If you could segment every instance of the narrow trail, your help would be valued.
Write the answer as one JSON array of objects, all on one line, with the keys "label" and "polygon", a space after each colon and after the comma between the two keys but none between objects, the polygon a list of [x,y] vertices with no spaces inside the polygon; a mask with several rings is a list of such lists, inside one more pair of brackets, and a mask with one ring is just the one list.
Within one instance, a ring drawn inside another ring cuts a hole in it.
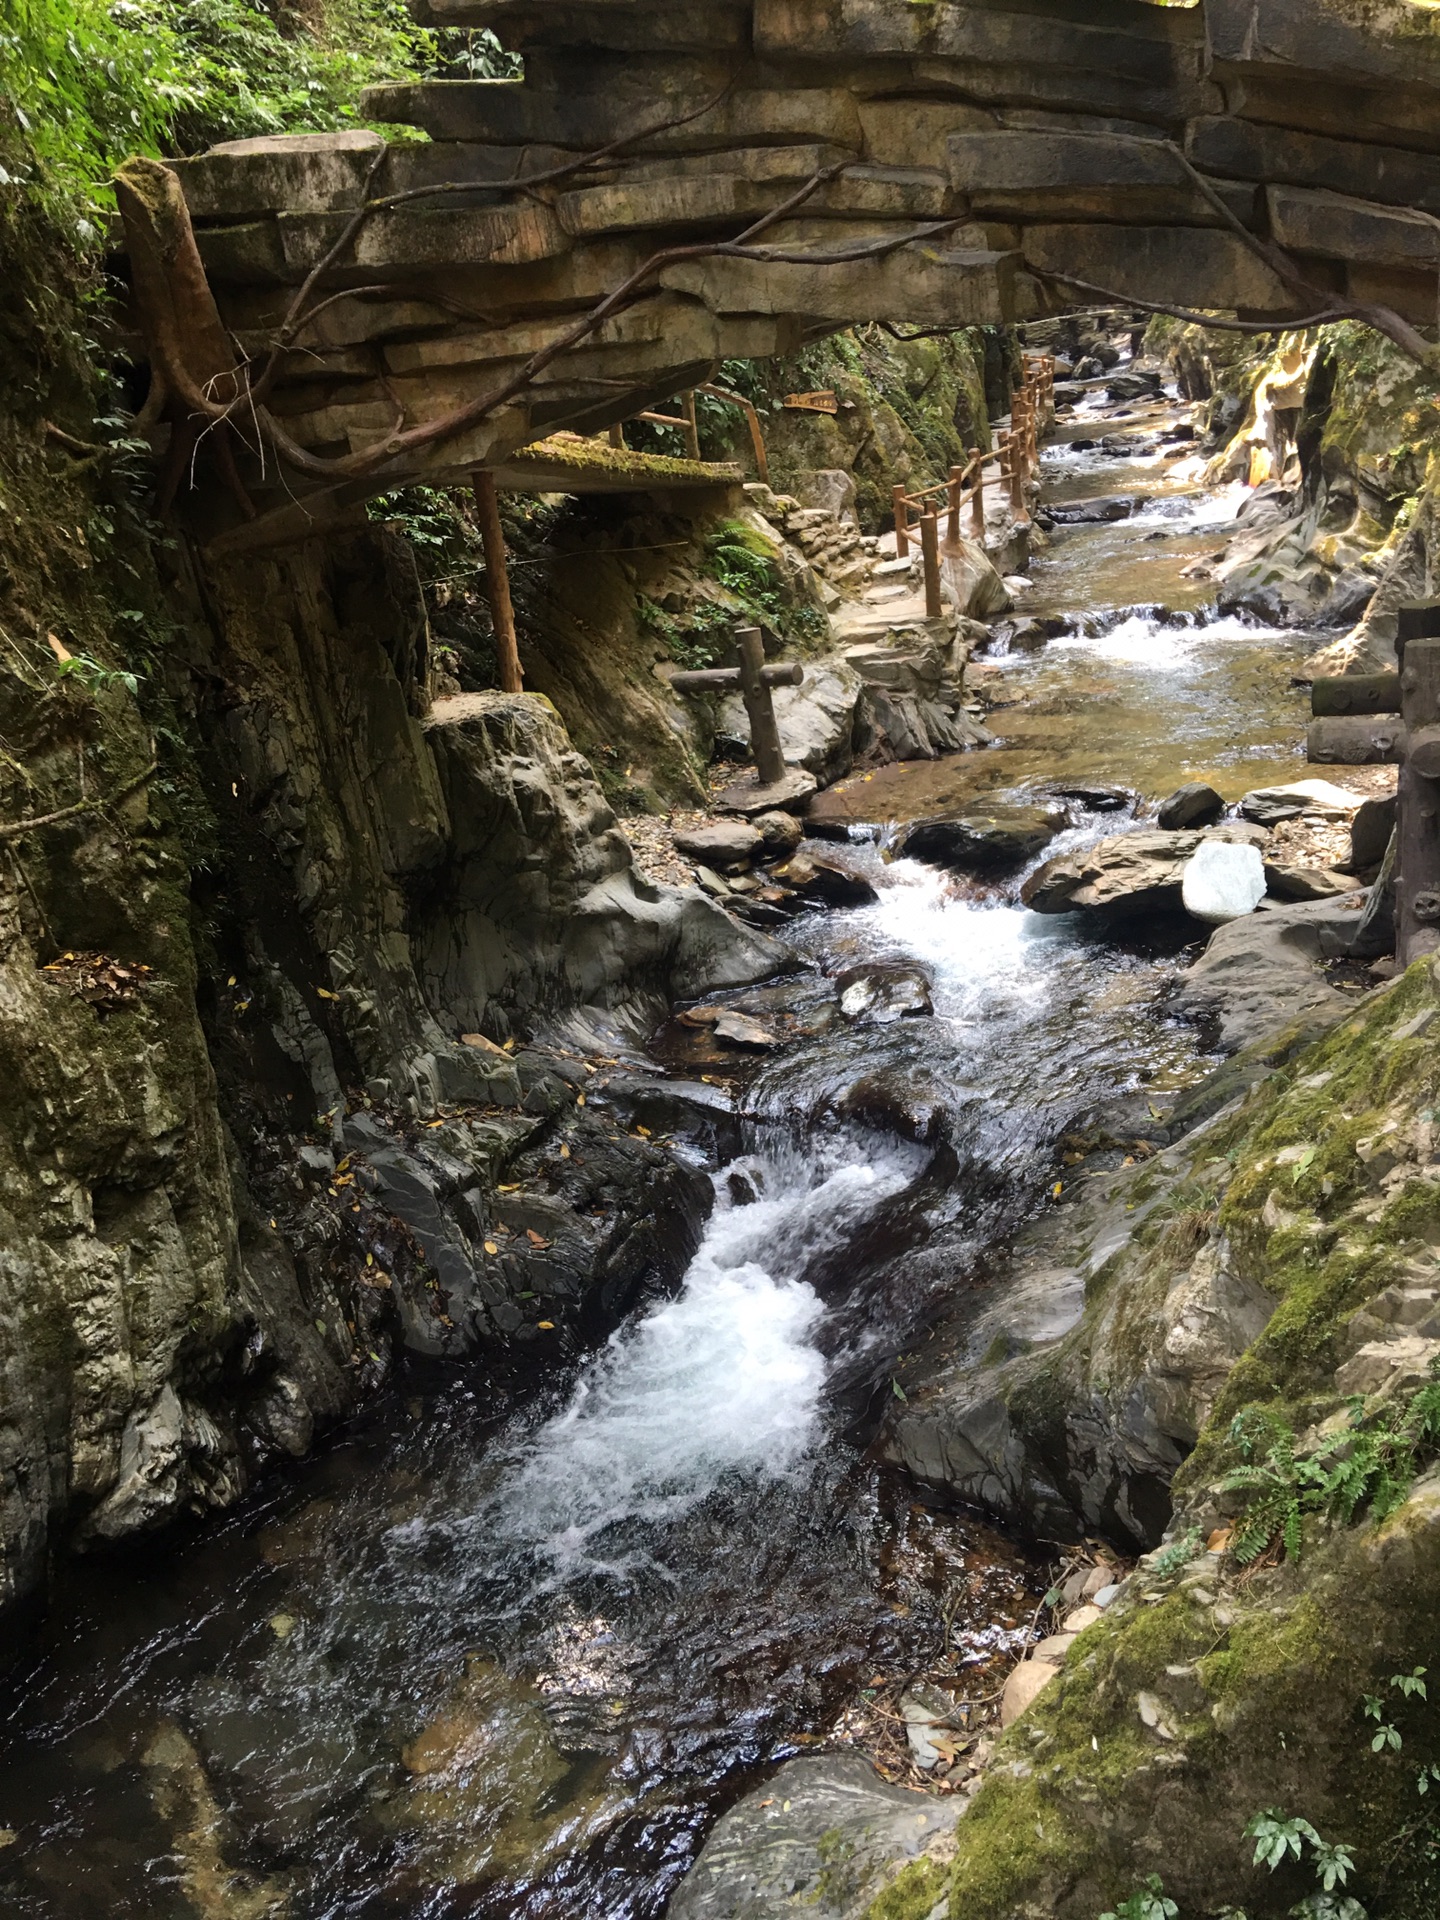
[{"label": "narrow trail", "polygon": [[[1184,416],[1170,400],[1121,421],[1144,449],[1132,455],[1055,444],[1045,458],[1052,506],[1123,493],[1141,502],[1125,519],[1057,526],[1020,615],[1056,626],[1046,648],[978,662],[998,748],[845,783],[830,803],[855,824],[848,856],[876,882],[877,904],[797,922],[805,972],[725,1004],[785,1018],[796,1040],[750,1082],[743,1152],[715,1176],[716,1207],[681,1292],[624,1328],[558,1391],[497,1408],[463,1377],[420,1381],[365,1416],[339,1445],[189,1546],[117,1565],[103,1595],[63,1600],[39,1656],[5,1700],[0,1770],[8,1810],[46,1838],[25,1856],[7,1910],[19,1920],[189,1916],[199,1875],[244,1862],[225,1914],[336,1920],[455,1916],[658,1917],[717,1814],[777,1759],[836,1738],[894,1757],[894,1683],[919,1673],[983,1695],[1025,1641],[1044,1579],[1039,1562],[975,1515],[939,1512],[865,1456],[895,1359],[966,1289],[983,1289],[993,1250],[1048,1198],[1061,1134],[1195,1080],[1207,1065],[1198,1034],[1166,1018],[1164,996],[1189,936],[1120,945],[1020,908],[1017,878],[989,888],[882,855],[888,824],[985,792],[1104,781],[1152,798],[1189,777],[1247,786],[1295,775],[1298,702],[1287,681],[1304,639],[1202,618],[1205,584],[1186,577],[1235,503],[1185,483],[1158,437]],[[835,1013],[837,972],[899,963],[926,976],[932,1015],[852,1023]],[[1121,811],[1077,803],[1058,851],[1136,820],[1144,799]]]}]

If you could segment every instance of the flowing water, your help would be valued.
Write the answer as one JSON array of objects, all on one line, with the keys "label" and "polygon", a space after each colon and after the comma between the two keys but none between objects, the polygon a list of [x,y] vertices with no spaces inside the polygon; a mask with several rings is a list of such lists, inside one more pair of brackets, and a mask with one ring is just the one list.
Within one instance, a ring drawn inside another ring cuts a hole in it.
[{"label": "flowing water", "polygon": [[[850,850],[879,886],[877,905],[799,923],[806,973],[726,1002],[782,1015],[799,1037],[748,1086],[745,1152],[716,1176],[715,1210],[684,1284],[544,1396],[516,1397],[476,1375],[418,1376],[317,1459],[187,1545],[96,1562],[72,1573],[39,1643],[18,1667],[4,1704],[0,1798],[0,1910],[18,1920],[231,1920],[659,1916],[717,1813],[779,1758],[857,1730],[856,1703],[940,1657],[982,1675],[1026,1639],[1041,1569],[977,1515],[945,1511],[874,1467],[864,1449],[895,1358],[964,1289],[984,1286],[990,1249],[1049,1197],[1058,1135],[1107,1103],[1192,1080],[1203,1067],[1195,1034],[1166,1020],[1161,990],[1180,960],[1179,941],[1125,947],[1019,909],[1009,888],[965,886],[908,861],[884,862],[872,833]],[[1002,660],[1004,741],[996,751],[851,787],[879,822],[895,809],[902,779],[967,790],[1105,773],[1147,790],[1163,768],[1222,766],[1247,785],[1291,766],[1298,704],[1281,697],[1291,640],[1123,609],[1164,599],[1190,612],[1180,562],[1204,548],[1206,504],[1174,510],[1159,466],[1056,455],[1054,496],[1151,488],[1179,527],[1175,553],[1126,523],[1059,534],[1037,573],[1036,606],[1089,616],[1043,654]],[[931,981],[933,1017],[851,1024],[836,1015],[834,974],[859,963],[919,966]],[[1067,839],[1093,838],[1125,821],[1079,809]],[[658,1042],[665,1059],[687,1044],[676,1029]]]}]

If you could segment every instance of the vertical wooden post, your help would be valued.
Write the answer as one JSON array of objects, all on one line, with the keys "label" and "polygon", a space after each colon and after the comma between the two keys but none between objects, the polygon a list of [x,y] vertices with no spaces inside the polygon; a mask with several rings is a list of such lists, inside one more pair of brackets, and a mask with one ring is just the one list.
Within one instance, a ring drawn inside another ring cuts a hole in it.
[{"label": "vertical wooden post", "polygon": [[984,497],[985,476],[983,455],[979,447],[969,450],[974,476],[974,489],[971,500],[971,524],[973,536],[982,543],[986,529]]},{"label": "vertical wooden post", "polygon": [[1398,609],[1397,632],[1402,710],[1409,743],[1399,774],[1397,822],[1398,866],[1396,889],[1396,956],[1402,966],[1440,949],[1440,607],[1418,606]]},{"label": "vertical wooden post", "polygon": [[472,475],[485,558],[487,589],[494,631],[500,689],[509,693],[523,692],[523,685],[497,492],[493,475],[489,470],[478,469]]},{"label": "vertical wooden post", "polygon": [[609,429],[609,443],[611,447],[620,450],[625,450],[626,446],[623,423],[615,422]]},{"label": "vertical wooden post", "polygon": [[1008,463],[1011,506],[1017,517],[1025,513],[1025,472],[1022,445],[1013,427],[1006,437],[1006,448]]},{"label": "vertical wooden post", "polygon": [[908,537],[908,507],[904,487],[894,486],[892,490],[892,500],[896,538],[896,549],[897,557],[903,558],[908,556],[910,548]]},{"label": "vertical wooden post", "polygon": [[750,724],[752,750],[760,786],[771,786],[784,779],[786,767],[770,689],[763,680],[764,655],[760,628],[746,627],[735,630],[739,659],[742,694]]},{"label": "vertical wooden post", "polygon": [[694,389],[685,391],[682,397],[685,421],[685,433],[688,457],[697,463],[701,459],[698,424],[696,395]]},{"label": "vertical wooden post", "polygon": [[947,538],[952,545],[957,545],[960,537],[960,514],[965,471],[964,467],[956,465],[949,468]]},{"label": "vertical wooden post", "polygon": [[938,523],[937,516],[933,511],[921,516],[920,527],[923,560],[927,619],[940,619],[944,611],[941,590]]}]

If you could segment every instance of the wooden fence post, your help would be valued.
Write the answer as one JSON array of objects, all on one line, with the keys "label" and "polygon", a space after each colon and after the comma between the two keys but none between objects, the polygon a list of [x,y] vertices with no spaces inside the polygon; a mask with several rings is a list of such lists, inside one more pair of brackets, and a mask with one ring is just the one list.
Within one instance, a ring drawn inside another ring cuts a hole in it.
[{"label": "wooden fence post", "polygon": [[487,591],[494,631],[500,689],[508,693],[523,692],[523,682],[509,582],[503,531],[499,514],[498,495],[493,475],[489,470],[478,469],[472,475],[485,558]]},{"label": "wooden fence post", "polygon": [[971,502],[971,525],[973,537],[983,543],[986,527],[984,497],[985,476],[983,455],[978,447],[970,450],[970,456],[974,471],[974,489]]},{"label": "wooden fence post", "polygon": [[770,688],[764,678],[764,656],[761,630],[756,627],[737,628],[735,636],[739,655],[742,697],[750,723],[752,749],[760,786],[772,786],[783,780],[787,771]]},{"label": "wooden fence post", "polygon": [[908,506],[904,488],[895,485],[892,489],[892,499],[896,537],[896,553],[899,558],[907,557],[910,549],[908,537]]},{"label": "wooden fence post", "polygon": [[947,540],[953,545],[958,545],[960,534],[960,517],[965,467],[952,465],[949,471]]},{"label": "wooden fence post", "polygon": [[698,430],[697,404],[695,390],[691,389],[686,391],[682,397],[684,412],[684,427],[688,456],[691,460],[699,462],[701,458]]},{"label": "wooden fence post", "polygon": [[940,619],[943,614],[939,552],[938,520],[934,511],[921,516],[920,528],[923,559],[927,619]]}]

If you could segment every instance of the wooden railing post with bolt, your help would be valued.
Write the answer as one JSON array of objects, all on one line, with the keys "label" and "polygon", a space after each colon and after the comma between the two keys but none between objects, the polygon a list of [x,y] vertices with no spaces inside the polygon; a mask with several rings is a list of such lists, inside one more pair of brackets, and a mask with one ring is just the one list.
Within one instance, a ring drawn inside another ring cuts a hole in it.
[{"label": "wooden railing post with bolt", "polygon": [[958,544],[960,536],[960,518],[963,489],[967,471],[965,467],[952,465],[949,472],[948,493],[948,514],[947,539],[952,544]]}]

